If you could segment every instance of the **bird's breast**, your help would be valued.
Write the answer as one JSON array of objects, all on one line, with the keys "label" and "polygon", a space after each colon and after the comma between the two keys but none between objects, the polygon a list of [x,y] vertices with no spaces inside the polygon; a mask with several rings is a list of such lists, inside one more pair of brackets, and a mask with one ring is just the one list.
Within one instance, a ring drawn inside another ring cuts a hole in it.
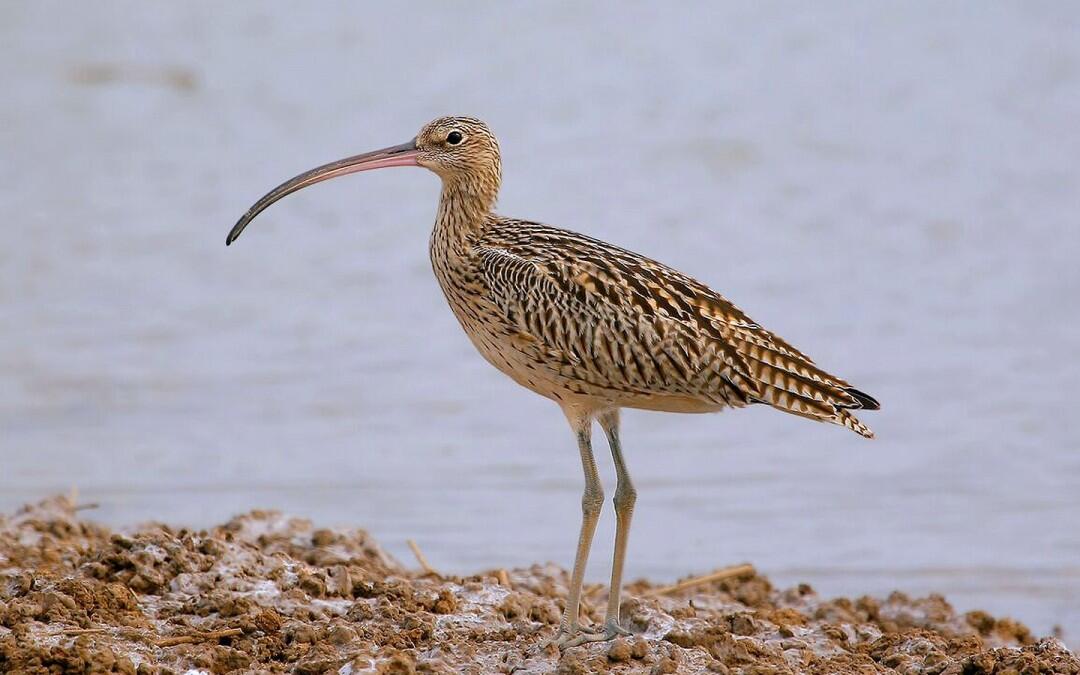
[{"label": "bird's breast", "polygon": [[484,359],[501,372],[519,384],[543,396],[561,401],[570,393],[567,378],[561,375],[554,359],[544,353],[544,348],[532,337],[510,322],[492,298],[478,261],[473,261],[466,253],[447,251],[433,246],[431,259],[434,273],[450,307],[471,342]]}]

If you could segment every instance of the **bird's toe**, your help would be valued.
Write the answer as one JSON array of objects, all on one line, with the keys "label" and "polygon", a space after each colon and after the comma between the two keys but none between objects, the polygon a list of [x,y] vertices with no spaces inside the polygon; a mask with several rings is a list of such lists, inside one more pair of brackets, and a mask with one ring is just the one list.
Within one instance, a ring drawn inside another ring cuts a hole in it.
[{"label": "bird's toe", "polygon": [[578,629],[574,634],[560,632],[549,644],[555,644],[562,650],[570,648],[591,642],[598,642],[609,641],[621,636],[631,636],[632,632],[622,627],[616,619],[608,619],[600,630],[592,630]]}]

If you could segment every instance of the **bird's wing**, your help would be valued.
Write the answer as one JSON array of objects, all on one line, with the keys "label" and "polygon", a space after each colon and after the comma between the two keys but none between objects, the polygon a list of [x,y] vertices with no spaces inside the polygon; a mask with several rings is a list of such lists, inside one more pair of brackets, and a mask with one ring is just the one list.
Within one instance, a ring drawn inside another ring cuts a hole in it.
[{"label": "bird's wing", "polygon": [[491,299],[522,340],[534,342],[572,376],[600,387],[634,393],[681,395],[731,405],[746,405],[758,394],[749,363],[723,340],[701,341],[684,321],[668,316],[648,293],[610,283],[592,267],[570,260],[543,259],[504,246],[483,246],[478,249],[482,272]]},{"label": "bird's wing", "polygon": [[632,382],[635,388],[650,392],[678,393],[735,405],[733,390],[746,402],[763,402],[796,415],[842,424],[864,435],[871,433],[846,411],[853,409],[877,409],[877,401],[817,367],[809,357],[758,324],[728,300],[697,281],[656,261],[586,236],[538,224],[515,221],[479,248],[484,276],[493,299],[510,321],[540,342],[578,362],[589,375],[611,382]]}]

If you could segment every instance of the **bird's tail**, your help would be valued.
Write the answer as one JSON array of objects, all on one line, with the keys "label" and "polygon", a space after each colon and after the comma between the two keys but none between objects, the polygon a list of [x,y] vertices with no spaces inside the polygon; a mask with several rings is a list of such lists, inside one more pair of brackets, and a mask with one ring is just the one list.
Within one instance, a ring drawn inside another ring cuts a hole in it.
[{"label": "bird's tail", "polygon": [[749,400],[765,403],[785,412],[815,420],[841,425],[866,438],[874,438],[874,433],[851,413],[855,410],[877,410],[881,407],[876,399],[817,367],[807,356],[777,337],[764,331],[753,333],[746,331],[735,339],[739,354],[745,359],[752,382],[758,391],[748,396]]},{"label": "bird's tail", "polygon": [[839,423],[851,430],[866,438],[871,439],[875,436],[873,431],[854,416],[846,410],[839,410],[837,417]]},{"label": "bird's tail", "polygon": [[850,387],[840,388],[828,385],[816,387],[803,383],[800,387],[789,382],[783,387],[759,381],[758,383],[762,393],[758,400],[782,411],[817,421],[826,422],[843,426],[866,438],[874,438],[874,432],[852,414],[851,410],[877,410],[881,407],[876,400],[863,392]]}]

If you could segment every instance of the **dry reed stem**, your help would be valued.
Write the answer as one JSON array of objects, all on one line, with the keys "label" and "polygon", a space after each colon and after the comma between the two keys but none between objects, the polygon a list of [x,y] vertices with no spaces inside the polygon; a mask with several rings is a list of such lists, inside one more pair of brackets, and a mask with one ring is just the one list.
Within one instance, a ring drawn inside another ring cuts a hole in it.
[{"label": "dry reed stem", "polygon": [[642,593],[642,597],[650,597],[675,593],[712,582],[739,576],[756,574],[755,568],[749,564],[742,564],[720,569],[708,574],[688,579],[670,586],[652,589]]},{"label": "dry reed stem", "polygon": [[184,644],[215,640],[228,637],[234,637],[242,634],[243,630],[239,628],[230,628],[221,630],[202,633],[168,637],[160,639],[154,642],[155,646],[160,647],[169,647]]},{"label": "dry reed stem", "polygon": [[408,538],[407,543],[425,574],[429,574],[436,577],[437,579],[442,580],[443,576],[431,566],[415,541]]}]

